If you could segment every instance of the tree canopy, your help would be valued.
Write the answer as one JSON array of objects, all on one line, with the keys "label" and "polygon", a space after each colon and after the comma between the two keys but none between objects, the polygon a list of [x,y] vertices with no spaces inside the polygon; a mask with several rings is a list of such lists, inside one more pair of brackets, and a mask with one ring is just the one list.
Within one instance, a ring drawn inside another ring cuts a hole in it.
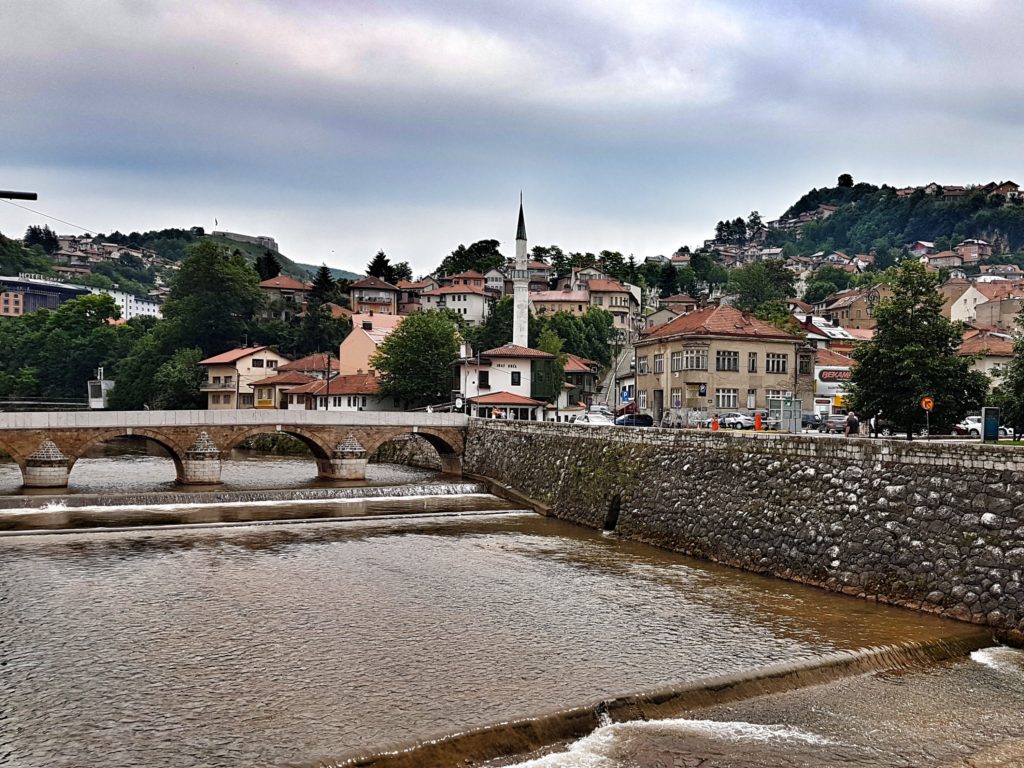
[{"label": "tree canopy", "polygon": [[894,295],[878,302],[874,311],[877,322],[874,339],[855,348],[852,355],[856,361],[849,390],[852,406],[865,419],[877,412],[910,436],[927,421],[920,402],[924,396],[931,396],[936,404],[930,418],[933,429],[945,431],[983,403],[988,387],[987,375],[973,369],[973,359],[958,354],[962,338],[962,325],[942,317],[943,297],[937,292],[937,279],[918,262],[907,260],[893,270],[890,283]]},{"label": "tree canopy", "polygon": [[459,338],[457,325],[447,314],[432,311],[423,311],[407,316],[402,323],[380,344],[370,363],[380,374],[380,393],[384,396],[396,398],[405,408],[418,407],[450,401],[454,381],[453,366],[459,355]]},{"label": "tree canopy", "polygon": [[461,244],[450,254],[445,257],[433,274],[439,277],[445,275],[456,274],[471,270],[484,274],[489,270],[503,266],[505,262],[505,258],[499,250],[500,243],[496,240],[490,239],[476,242],[467,247]]}]

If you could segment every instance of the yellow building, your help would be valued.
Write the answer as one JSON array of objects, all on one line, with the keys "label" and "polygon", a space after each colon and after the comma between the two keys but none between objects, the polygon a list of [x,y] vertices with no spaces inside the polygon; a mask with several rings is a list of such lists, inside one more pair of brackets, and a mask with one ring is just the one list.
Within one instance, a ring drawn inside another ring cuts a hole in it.
[{"label": "yellow building", "polygon": [[249,409],[255,407],[254,384],[276,373],[279,367],[289,362],[287,358],[263,346],[234,349],[203,360],[198,363],[206,369],[207,377],[205,382],[200,385],[200,391],[205,392],[208,398],[207,406],[209,410],[226,409]]}]

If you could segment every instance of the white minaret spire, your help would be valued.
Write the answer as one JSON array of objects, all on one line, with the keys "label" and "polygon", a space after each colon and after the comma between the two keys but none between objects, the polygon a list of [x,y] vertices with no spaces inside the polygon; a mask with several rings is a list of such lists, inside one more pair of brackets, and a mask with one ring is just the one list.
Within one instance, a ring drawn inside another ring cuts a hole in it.
[{"label": "white minaret spire", "polygon": [[513,338],[512,343],[517,346],[528,347],[529,287],[529,279],[527,253],[527,239],[521,191],[516,243],[516,256],[515,265],[512,275],[514,294]]}]

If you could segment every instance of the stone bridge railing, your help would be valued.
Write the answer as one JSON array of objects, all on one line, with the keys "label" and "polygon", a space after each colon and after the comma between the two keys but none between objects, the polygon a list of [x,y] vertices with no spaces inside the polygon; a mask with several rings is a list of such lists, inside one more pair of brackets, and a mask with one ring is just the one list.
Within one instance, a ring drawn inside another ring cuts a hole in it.
[{"label": "stone bridge railing", "polygon": [[346,480],[364,478],[367,460],[384,442],[413,433],[425,438],[439,453],[443,471],[460,475],[467,420],[465,415],[392,412],[348,412],[265,410],[222,410],[208,411],[77,412],[0,413],[0,451],[9,454],[20,466],[25,487],[65,487],[75,462],[94,444],[122,436],[143,437],[164,447],[174,462],[179,483],[207,484],[220,482],[221,460],[234,446],[258,434],[281,433],[290,435],[307,444],[317,463],[320,478]]}]

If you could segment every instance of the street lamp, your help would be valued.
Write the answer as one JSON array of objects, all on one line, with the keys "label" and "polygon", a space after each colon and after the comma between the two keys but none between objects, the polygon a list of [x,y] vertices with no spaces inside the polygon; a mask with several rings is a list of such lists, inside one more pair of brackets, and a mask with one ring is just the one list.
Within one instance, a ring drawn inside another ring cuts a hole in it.
[{"label": "street lamp", "polygon": [[0,189],[0,199],[36,200],[37,200],[37,193],[33,192],[4,191]]}]

